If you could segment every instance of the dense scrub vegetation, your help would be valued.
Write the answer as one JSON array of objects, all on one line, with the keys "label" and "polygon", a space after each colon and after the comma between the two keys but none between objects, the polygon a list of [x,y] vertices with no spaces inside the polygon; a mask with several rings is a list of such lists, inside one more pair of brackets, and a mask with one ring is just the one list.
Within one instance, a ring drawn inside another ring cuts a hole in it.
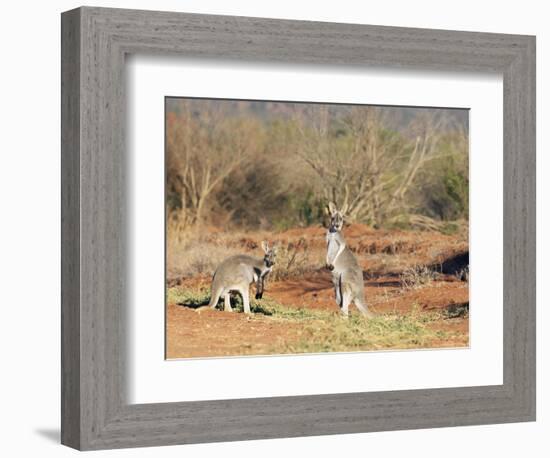
[{"label": "dense scrub vegetation", "polygon": [[166,124],[167,198],[167,214],[171,230],[178,234],[198,225],[208,225],[228,228],[282,230],[292,227],[319,224],[324,217],[323,208],[330,199],[346,212],[348,221],[364,223],[376,227],[424,228],[448,231],[454,227],[447,222],[468,219],[468,145],[467,114],[462,110],[427,109],[264,102],[251,102],[168,99]]}]

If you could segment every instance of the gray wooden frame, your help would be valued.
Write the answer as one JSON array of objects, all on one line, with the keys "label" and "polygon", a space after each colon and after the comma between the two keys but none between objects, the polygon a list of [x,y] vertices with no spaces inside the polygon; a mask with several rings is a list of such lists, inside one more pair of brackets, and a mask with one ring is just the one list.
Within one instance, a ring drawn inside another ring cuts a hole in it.
[{"label": "gray wooden frame", "polygon": [[[62,443],[81,450],[347,433],[525,421],[535,420],[535,37],[526,36],[280,20],[85,7],[62,13]],[[368,65],[458,71],[499,72],[504,77],[504,385],[418,390],[135,405],[128,404],[125,395],[126,226],[125,209],[125,55],[151,53],[198,57],[355,66]]]}]

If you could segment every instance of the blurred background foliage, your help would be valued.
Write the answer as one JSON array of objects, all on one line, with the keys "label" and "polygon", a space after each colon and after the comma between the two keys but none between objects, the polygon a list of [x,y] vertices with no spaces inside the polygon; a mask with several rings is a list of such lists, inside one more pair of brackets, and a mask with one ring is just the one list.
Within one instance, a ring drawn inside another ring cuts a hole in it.
[{"label": "blurred background foliage", "polygon": [[468,137],[468,110],[394,107],[167,98],[166,103],[166,200],[169,231],[176,235],[197,227],[211,226],[227,229],[250,230],[254,229],[277,230],[316,225],[323,223],[325,206],[330,199],[345,211],[348,221],[364,223],[377,228],[430,229],[448,232],[468,219],[469,202]]}]

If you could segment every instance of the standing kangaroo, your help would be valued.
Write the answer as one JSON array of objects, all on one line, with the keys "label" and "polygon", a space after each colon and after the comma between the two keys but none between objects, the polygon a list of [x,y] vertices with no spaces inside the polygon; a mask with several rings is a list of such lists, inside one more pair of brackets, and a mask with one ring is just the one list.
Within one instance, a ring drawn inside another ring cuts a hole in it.
[{"label": "standing kangaroo", "polygon": [[332,273],[332,278],[335,290],[336,301],[343,316],[348,317],[350,303],[353,302],[365,317],[372,317],[372,313],[368,309],[365,299],[364,292],[363,273],[354,255],[347,245],[341,232],[344,222],[344,217],[342,213],[338,211],[334,203],[330,201],[328,208],[331,217],[329,228],[326,235],[327,245],[327,252],[326,263],[327,267]]},{"label": "standing kangaroo", "polygon": [[215,308],[221,296],[224,295],[224,309],[227,313],[233,311],[230,302],[230,291],[236,291],[242,296],[244,312],[250,315],[249,290],[250,284],[256,282],[256,299],[261,299],[263,294],[265,277],[270,273],[275,262],[276,248],[274,247],[270,248],[268,242],[262,241],[261,245],[264,251],[264,258],[257,258],[246,255],[238,255],[232,256],[224,260],[215,271],[212,282],[211,293],[211,299],[208,307]]}]

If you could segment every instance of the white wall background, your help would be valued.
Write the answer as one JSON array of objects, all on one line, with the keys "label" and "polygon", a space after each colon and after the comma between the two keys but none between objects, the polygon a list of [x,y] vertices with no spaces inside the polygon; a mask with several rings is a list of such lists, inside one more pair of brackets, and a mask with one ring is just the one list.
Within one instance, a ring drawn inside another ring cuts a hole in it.
[{"label": "white wall background", "polygon": [[[77,453],[59,445],[60,301],[60,156],[59,152],[60,124],[60,12],[80,5],[73,1],[57,0],[53,2],[11,2],[3,5],[1,28],[2,66],[0,70],[0,210],[2,215],[0,230],[0,340],[2,366],[0,380],[0,452],[5,456],[69,456]],[[320,457],[333,457],[342,453],[365,456],[462,457],[486,453],[504,458],[522,456],[543,457],[549,454],[550,399],[547,393],[549,371],[548,346],[549,313],[542,306],[549,297],[544,281],[550,269],[542,265],[550,246],[543,236],[549,229],[549,216],[544,201],[550,192],[550,181],[542,182],[550,160],[541,153],[549,148],[549,135],[542,129],[550,123],[548,81],[550,77],[550,30],[544,2],[532,0],[514,1],[490,1],[392,0],[385,2],[306,0],[281,0],[266,2],[247,0],[171,0],[97,1],[92,4],[103,6],[265,17],[437,28],[537,35],[538,123],[538,300],[538,422],[532,423],[365,434],[98,452],[98,456],[166,456],[211,457],[219,455],[245,457],[309,454]]]}]

